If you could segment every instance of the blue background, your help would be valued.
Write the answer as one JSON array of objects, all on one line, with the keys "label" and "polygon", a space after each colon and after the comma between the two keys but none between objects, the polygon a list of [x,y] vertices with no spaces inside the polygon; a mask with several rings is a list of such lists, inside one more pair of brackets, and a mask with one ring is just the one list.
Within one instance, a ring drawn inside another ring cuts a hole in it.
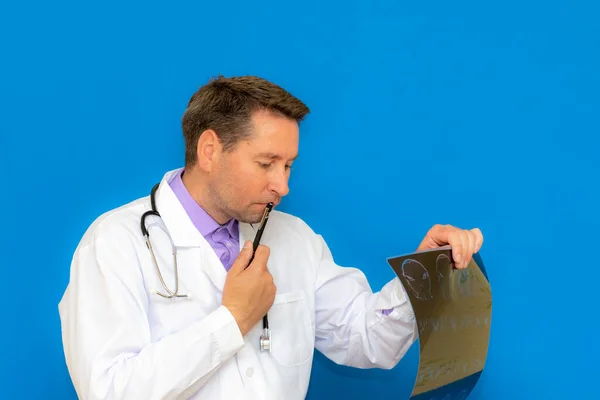
[{"label": "blue background", "polygon": [[[306,1],[298,2],[129,2],[4,1],[0,8],[0,153],[2,226],[0,230],[3,326],[0,332],[0,398],[75,398],[63,358],[57,305],[67,283],[71,256],[84,230],[100,213],[147,194],[166,170],[182,166],[184,147],[179,122],[190,95],[213,75],[257,74],[280,84],[305,101],[313,111],[301,129],[300,157],[291,178],[291,192],[281,209],[299,215],[326,238],[339,264],[361,267],[376,290],[394,276],[385,258],[413,250],[434,223],[449,223],[465,228],[480,227],[486,237],[482,253],[493,287],[494,300],[491,347],[486,368],[470,399],[561,399],[592,398],[598,349],[597,339],[598,225],[600,139],[600,48],[599,7],[595,1],[410,2],[390,1]],[[317,354],[308,398],[408,398],[416,374],[417,350],[415,346],[397,368],[390,371],[366,371],[337,367]]]}]

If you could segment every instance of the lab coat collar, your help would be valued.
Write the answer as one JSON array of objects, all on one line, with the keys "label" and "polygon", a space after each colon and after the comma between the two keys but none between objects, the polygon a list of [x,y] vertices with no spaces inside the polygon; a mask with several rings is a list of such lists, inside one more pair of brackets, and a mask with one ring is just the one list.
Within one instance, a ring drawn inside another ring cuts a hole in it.
[{"label": "lab coat collar", "polygon": [[168,182],[173,173],[177,173],[180,169],[167,172],[164,176],[160,184],[156,194],[156,205],[158,210],[175,246],[178,247],[199,247],[206,241],[194,225],[176,195],[173,191]]}]

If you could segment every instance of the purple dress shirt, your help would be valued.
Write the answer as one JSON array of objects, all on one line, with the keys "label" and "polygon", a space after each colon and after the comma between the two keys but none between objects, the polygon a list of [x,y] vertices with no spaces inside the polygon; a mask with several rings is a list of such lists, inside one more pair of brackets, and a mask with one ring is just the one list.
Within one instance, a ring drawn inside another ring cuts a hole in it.
[{"label": "purple dress shirt", "polygon": [[[220,259],[225,269],[228,271],[239,254],[239,224],[237,220],[232,219],[228,223],[221,225],[214,220],[192,197],[185,186],[182,180],[183,169],[174,174],[169,181],[170,186],[182,205],[194,225],[207,241]],[[392,309],[381,311],[388,316]]]}]

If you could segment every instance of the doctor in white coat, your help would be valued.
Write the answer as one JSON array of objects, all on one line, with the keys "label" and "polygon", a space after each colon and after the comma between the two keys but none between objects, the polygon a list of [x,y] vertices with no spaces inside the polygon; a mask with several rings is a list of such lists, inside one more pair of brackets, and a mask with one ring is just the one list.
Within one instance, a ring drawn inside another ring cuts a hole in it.
[{"label": "doctor in white coat", "polygon": [[[153,197],[158,215],[148,215],[143,225],[150,235],[151,249],[147,246],[141,223],[142,215],[153,207],[150,195],[103,214],[86,231],[73,256],[69,283],[59,306],[66,363],[79,399],[113,399],[303,399],[307,393],[314,347],[336,363],[361,368],[394,368],[418,336],[412,308],[397,278],[374,294],[360,269],[337,266],[324,240],[299,218],[273,210],[252,263],[252,242],[267,203],[277,204],[288,192],[288,180],[292,163],[298,154],[299,123],[310,110],[299,100],[275,84],[256,77],[219,78],[211,80],[193,95],[181,122],[186,144],[185,167],[165,174]],[[463,269],[484,240],[479,229],[466,230],[436,225],[427,233],[418,250],[451,244],[456,266]],[[272,336],[271,351],[262,351],[259,344],[265,313]],[[165,298],[175,291],[180,297]]]}]

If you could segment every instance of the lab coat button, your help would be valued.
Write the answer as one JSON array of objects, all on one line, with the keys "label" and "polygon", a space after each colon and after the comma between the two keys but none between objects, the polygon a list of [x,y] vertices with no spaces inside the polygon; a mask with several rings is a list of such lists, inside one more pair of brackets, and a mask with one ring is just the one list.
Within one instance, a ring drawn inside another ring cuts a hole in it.
[{"label": "lab coat button", "polygon": [[252,377],[254,372],[253,368],[248,368],[246,371],[246,376],[250,378]]}]

